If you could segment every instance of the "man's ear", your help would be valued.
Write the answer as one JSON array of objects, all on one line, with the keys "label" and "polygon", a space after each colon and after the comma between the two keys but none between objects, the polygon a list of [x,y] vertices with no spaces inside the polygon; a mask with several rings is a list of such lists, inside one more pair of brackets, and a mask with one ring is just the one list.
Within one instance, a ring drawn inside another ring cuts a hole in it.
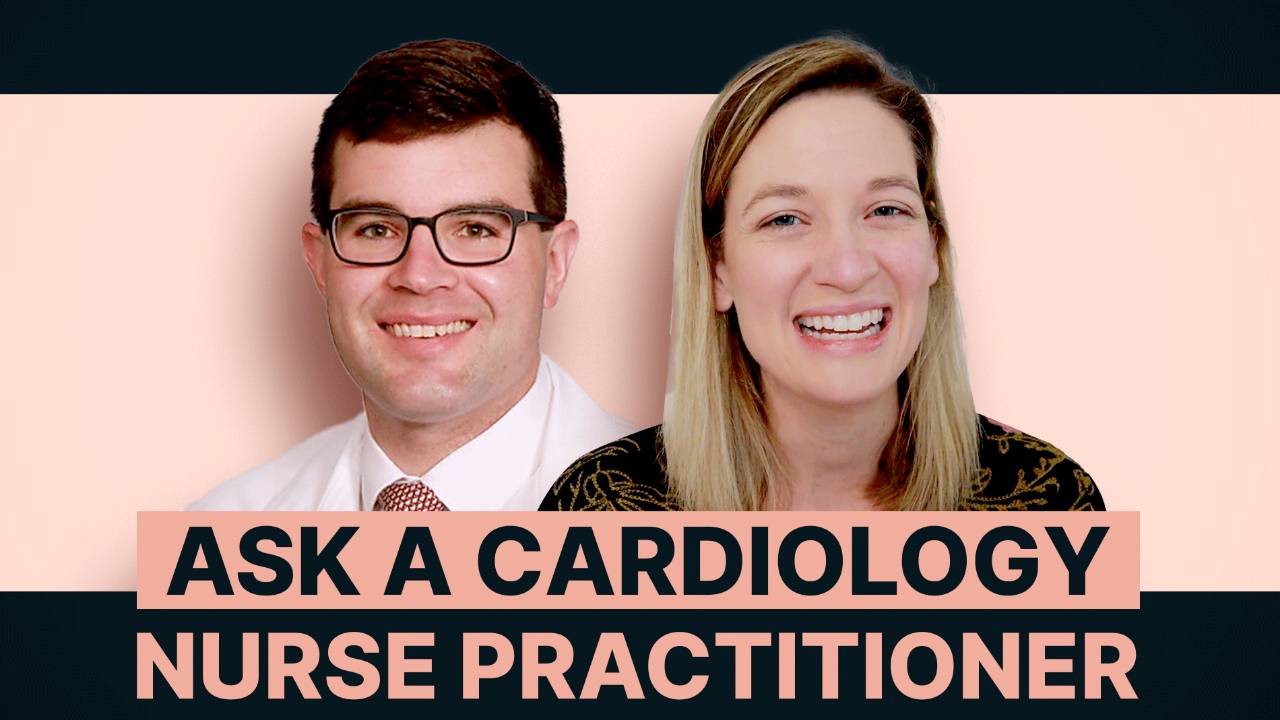
[{"label": "man's ear", "polygon": [[322,297],[326,295],[326,288],[323,270],[324,259],[327,252],[327,243],[323,232],[317,223],[306,223],[302,228],[301,236],[304,258],[316,286]]},{"label": "man's ear", "polygon": [[732,308],[733,304],[733,297],[726,278],[727,275],[723,261],[717,261],[714,268],[713,291],[716,309],[722,313],[726,312]]},{"label": "man's ear", "polygon": [[565,220],[556,225],[547,244],[546,274],[544,288],[544,307],[548,309],[554,307],[568,275],[570,266],[579,240],[578,224],[571,220]]}]

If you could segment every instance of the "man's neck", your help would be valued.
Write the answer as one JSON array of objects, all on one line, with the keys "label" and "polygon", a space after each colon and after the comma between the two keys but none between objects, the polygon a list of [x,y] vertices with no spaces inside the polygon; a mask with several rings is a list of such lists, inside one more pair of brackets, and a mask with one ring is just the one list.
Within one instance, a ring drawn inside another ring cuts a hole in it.
[{"label": "man's neck", "polygon": [[484,432],[505,415],[529,392],[537,378],[540,363],[535,363],[523,380],[507,392],[461,415],[436,421],[422,422],[404,419],[387,411],[365,397],[364,404],[371,434],[375,442],[399,469],[409,475],[419,476],[426,473],[448,456]]}]

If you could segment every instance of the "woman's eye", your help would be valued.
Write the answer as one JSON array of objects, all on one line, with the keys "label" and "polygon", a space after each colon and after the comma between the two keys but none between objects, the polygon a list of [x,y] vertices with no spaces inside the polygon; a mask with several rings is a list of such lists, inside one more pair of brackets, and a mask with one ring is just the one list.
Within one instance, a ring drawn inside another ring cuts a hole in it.
[{"label": "woman's eye", "polygon": [[906,211],[899,207],[884,205],[874,209],[871,214],[875,217],[893,217],[906,214]]},{"label": "woman's eye", "polygon": [[765,224],[772,227],[792,227],[800,224],[800,219],[796,216],[792,214],[782,214],[769,219]]}]

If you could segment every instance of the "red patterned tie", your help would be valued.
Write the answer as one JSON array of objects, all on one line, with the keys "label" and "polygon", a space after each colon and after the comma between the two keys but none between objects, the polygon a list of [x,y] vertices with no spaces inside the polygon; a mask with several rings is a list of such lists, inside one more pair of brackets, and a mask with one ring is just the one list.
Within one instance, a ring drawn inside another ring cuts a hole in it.
[{"label": "red patterned tie", "polygon": [[379,492],[373,508],[374,511],[445,511],[449,509],[432,490],[419,480],[415,479],[403,479],[389,485]]}]

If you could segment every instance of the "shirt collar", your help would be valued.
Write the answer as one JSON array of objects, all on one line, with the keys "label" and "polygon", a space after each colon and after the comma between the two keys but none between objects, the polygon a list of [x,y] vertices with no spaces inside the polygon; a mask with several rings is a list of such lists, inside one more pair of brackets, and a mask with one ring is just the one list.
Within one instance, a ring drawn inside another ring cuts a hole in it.
[{"label": "shirt collar", "polygon": [[405,473],[387,456],[373,437],[366,422],[361,441],[359,465],[362,510],[372,510],[378,494],[384,487],[404,477],[419,479],[432,489],[450,510],[500,510],[525,486],[541,465],[541,449],[552,389],[547,357],[542,356],[535,381],[519,401],[490,427],[444,458],[421,477]]},{"label": "shirt collar", "polygon": [[373,438],[366,419],[365,426],[361,436],[359,464],[360,508],[366,511],[372,510],[378,495],[382,489],[407,475],[394,464]]}]

